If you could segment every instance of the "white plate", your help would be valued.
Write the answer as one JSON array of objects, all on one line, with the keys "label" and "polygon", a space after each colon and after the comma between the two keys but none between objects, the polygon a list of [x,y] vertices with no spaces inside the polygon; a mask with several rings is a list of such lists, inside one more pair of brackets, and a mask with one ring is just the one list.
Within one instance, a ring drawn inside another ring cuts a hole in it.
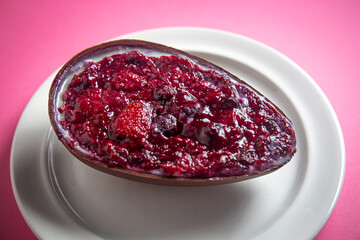
[{"label": "white plate", "polygon": [[47,102],[48,90],[54,74],[42,85],[28,104],[20,120],[14,137],[11,154],[11,173],[13,188],[18,205],[26,221],[37,236],[43,239],[206,239],[308,239],[315,237],[326,222],[334,207],[340,192],[344,176],[345,160],[344,144],[340,127],[334,111],[323,93],[311,78],[300,68],[291,61],[276,51],[256,41],[237,35],[215,30],[195,28],[164,28],[134,33],[121,37],[149,40],[179,48],[209,60],[219,65],[244,79],[267,96],[284,111],[293,122],[298,139],[297,152],[291,162],[272,174],[248,181],[221,186],[188,188],[158,186],[133,182],[117,178],[92,169],[73,158],[58,141],[51,130],[47,114]]}]

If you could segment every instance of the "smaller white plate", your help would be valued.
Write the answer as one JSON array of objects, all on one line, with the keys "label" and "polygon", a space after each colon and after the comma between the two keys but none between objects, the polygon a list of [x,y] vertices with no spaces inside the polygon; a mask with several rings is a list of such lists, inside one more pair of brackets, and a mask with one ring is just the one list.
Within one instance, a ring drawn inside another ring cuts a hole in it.
[{"label": "smaller white plate", "polygon": [[58,141],[50,127],[47,111],[48,91],[54,74],[41,86],[28,104],[20,120],[14,137],[11,154],[11,175],[14,193],[20,209],[25,219],[36,235],[43,239],[237,239],[309,239],[315,237],[330,216],[339,195],[344,175],[345,159],[344,144],[340,127],[332,107],[320,89],[306,73],[291,61],[276,51],[253,40],[237,35],[215,30],[195,28],[166,28],[140,32],[127,35],[121,38],[135,38],[161,43],[190,52],[218,64],[248,82],[280,107],[293,122],[297,137],[297,152],[292,160],[280,170],[265,176],[243,182],[220,186],[189,188],[158,186],[133,182],[117,178],[92,169],[72,157]]}]

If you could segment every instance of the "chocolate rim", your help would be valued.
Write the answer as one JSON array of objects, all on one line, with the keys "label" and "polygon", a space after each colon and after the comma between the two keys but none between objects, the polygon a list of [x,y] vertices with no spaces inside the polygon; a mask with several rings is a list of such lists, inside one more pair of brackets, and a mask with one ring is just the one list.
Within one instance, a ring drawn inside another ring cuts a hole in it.
[{"label": "chocolate rim", "polygon": [[297,149],[295,149],[282,164],[276,165],[258,173],[237,176],[223,177],[199,178],[171,177],[157,175],[149,173],[116,167],[110,167],[105,163],[101,162],[93,157],[73,148],[68,140],[61,131],[56,118],[59,113],[56,106],[57,96],[62,92],[58,90],[64,83],[72,68],[81,61],[97,53],[102,52],[108,49],[117,48],[125,48],[129,47],[133,50],[135,48],[153,50],[173,55],[184,56],[199,64],[210,68],[228,76],[234,80],[246,86],[263,98],[277,111],[291,123],[291,122],[283,112],[267,98],[247,83],[220,67],[208,61],[180,50],[160,44],[141,40],[129,39],[122,39],[113,41],[105,42],[86,49],[77,54],[64,64],[55,77],[50,88],[48,103],[48,113],[53,130],[58,138],[70,153],[83,163],[97,170],[119,177],[130,180],[147,183],[175,186],[199,186],[216,185],[241,181],[268,174],[280,168],[290,161]]}]

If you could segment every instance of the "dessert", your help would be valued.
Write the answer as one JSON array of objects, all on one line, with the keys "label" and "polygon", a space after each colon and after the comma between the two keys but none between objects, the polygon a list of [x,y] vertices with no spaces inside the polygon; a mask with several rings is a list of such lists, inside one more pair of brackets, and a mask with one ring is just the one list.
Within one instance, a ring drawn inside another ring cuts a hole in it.
[{"label": "dessert", "polygon": [[123,170],[171,179],[171,178],[192,179],[248,178],[264,174],[278,169],[290,160],[296,151],[296,140],[291,121],[274,104],[243,81],[219,67],[195,56],[163,45],[137,40],[119,40],[98,45],[82,52],[65,64],[56,77],[50,90],[49,109],[51,123],[60,141],[80,160],[100,170],[112,173]]}]

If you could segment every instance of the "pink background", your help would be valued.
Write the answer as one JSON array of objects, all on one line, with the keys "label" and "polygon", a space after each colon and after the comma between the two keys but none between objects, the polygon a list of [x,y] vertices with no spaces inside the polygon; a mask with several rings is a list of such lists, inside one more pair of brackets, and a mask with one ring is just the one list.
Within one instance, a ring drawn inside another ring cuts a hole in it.
[{"label": "pink background", "polygon": [[11,141],[19,118],[29,99],[48,76],[72,56],[87,47],[120,35],[140,30],[162,27],[181,26],[193,26],[220,29],[247,36],[262,42],[281,52],[294,61],[310,74],[325,93],[334,107],[341,124],[345,140],[347,158],[344,185],[337,205],[329,220],[317,237],[316,240],[349,239],[360,239],[360,186],[359,182],[360,166],[356,149],[359,143],[360,129],[358,123],[360,119],[358,94],[360,90],[359,72],[360,68],[360,1],[355,0],[293,1],[269,1],[193,0],[189,1],[179,0],[147,0],[141,1],[107,0],[101,1],[97,0],[79,1],[70,0],[56,1],[46,1],[0,0],[0,84],[0,105],[2,113],[0,117],[1,134],[0,145],[0,239],[36,239],[24,221],[16,204],[11,187],[9,167]]}]

